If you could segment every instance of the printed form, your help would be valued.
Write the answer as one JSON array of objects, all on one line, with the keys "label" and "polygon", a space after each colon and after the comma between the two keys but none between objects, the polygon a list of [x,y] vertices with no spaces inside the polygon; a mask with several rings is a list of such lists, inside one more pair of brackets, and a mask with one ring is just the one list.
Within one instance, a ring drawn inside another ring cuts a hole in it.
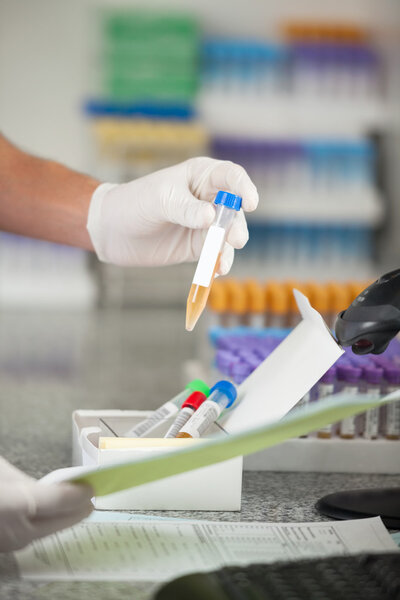
[{"label": "printed form", "polygon": [[92,522],[83,523],[63,532],[36,541],[25,549],[16,553],[21,576],[27,579],[54,580],[77,580],[162,581],[193,572],[213,570],[226,566],[289,560],[366,552],[397,551],[397,546],[384,527],[379,517],[344,522],[286,523],[185,521],[175,520],[168,521]]}]

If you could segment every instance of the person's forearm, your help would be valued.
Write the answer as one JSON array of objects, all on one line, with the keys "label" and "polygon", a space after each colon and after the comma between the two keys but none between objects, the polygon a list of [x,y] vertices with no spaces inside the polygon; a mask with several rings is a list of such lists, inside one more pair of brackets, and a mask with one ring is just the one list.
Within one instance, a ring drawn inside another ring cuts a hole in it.
[{"label": "person's forearm", "polygon": [[91,197],[99,182],[88,176],[76,172],[54,162],[37,158],[23,152],[16,148],[0,135],[0,229],[6,231],[46,240],[93,250],[92,244],[86,228],[87,216]]}]

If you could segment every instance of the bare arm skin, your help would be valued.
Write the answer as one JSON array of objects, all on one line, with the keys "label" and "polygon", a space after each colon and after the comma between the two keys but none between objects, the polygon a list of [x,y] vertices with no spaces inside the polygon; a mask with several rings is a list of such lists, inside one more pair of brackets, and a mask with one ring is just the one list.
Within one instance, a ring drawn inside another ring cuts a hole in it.
[{"label": "bare arm skin", "polygon": [[69,169],[55,162],[34,157],[20,150],[14,146],[0,134],[0,230],[6,231],[54,242],[76,246],[88,250],[94,250],[86,227],[87,215],[91,197],[99,182],[92,178]]}]

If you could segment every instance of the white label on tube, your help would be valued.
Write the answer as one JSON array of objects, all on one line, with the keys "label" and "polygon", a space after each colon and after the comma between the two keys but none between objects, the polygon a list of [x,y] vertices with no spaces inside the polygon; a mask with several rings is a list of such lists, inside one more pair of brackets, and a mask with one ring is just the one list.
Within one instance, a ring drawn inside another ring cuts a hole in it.
[{"label": "white label on tube", "polygon": [[379,406],[366,412],[365,417],[365,422],[364,437],[367,439],[373,439],[378,437],[379,423]]},{"label": "white label on tube", "polygon": [[[378,437],[379,429],[379,413],[380,415],[379,406],[370,410],[365,413],[365,420],[363,436],[366,439],[374,439]],[[367,392],[370,395],[374,395],[378,401],[380,396],[380,392],[379,388],[377,389],[368,389]]]},{"label": "white label on tube", "polygon": [[225,236],[225,229],[214,225],[212,225],[209,229],[205,240],[197,266],[192,283],[204,287],[209,287],[218,256],[221,251]]},{"label": "white label on tube", "polygon": [[188,421],[181,431],[186,433],[195,438],[199,438],[218,417],[222,411],[221,407],[215,402],[211,400],[209,401],[206,400]]},{"label": "white label on tube", "polygon": [[[318,400],[322,400],[321,399],[333,394],[334,392],[334,384],[332,383],[325,383],[323,382],[319,384],[318,389]],[[332,429],[332,426],[333,425],[329,424],[325,426],[320,428],[319,431],[321,433],[325,433],[330,434]]]},{"label": "white label on tube", "polygon": [[386,435],[396,437],[400,436],[400,402],[393,402],[395,403],[388,404],[386,408]]},{"label": "white label on tube", "polygon": [[126,433],[124,437],[141,437],[148,433],[160,424],[162,421],[167,419],[177,413],[179,409],[172,401],[168,401],[154,412],[153,415],[138,424],[131,429]]},{"label": "white label on tube", "polygon": [[[356,429],[355,424],[356,426],[355,416],[351,416],[342,420],[340,426],[340,435],[353,436],[355,435]],[[352,394],[356,395],[358,392],[357,386],[344,386],[341,391],[344,393]]]},{"label": "white label on tube", "polygon": [[176,418],[174,422],[166,433],[165,438],[175,438],[178,433],[187,422],[193,414],[194,410],[189,407],[184,407],[180,412]]}]

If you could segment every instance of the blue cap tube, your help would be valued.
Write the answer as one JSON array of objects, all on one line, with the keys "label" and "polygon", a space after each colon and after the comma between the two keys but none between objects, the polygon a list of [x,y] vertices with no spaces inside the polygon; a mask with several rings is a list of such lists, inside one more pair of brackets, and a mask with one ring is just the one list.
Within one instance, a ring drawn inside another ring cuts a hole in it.
[{"label": "blue cap tube", "polygon": [[215,384],[210,391],[210,395],[208,399],[204,401],[198,409],[182,428],[176,437],[181,438],[200,438],[207,430],[218,418],[224,409],[229,408],[233,404],[236,399],[237,395],[236,389],[234,385],[228,381],[222,380]]},{"label": "blue cap tube", "polygon": [[215,208],[215,218],[207,233],[193,279],[187,301],[186,322],[186,331],[192,331],[206,305],[208,297],[218,266],[227,233],[232,224],[236,213],[240,210],[243,198],[222,190],[218,192],[214,202]]},{"label": "blue cap tube", "polygon": [[236,399],[237,397],[237,392],[235,386],[230,382],[226,380],[221,380],[214,385],[211,389],[209,399],[221,405],[223,404],[225,408],[230,408]]}]

